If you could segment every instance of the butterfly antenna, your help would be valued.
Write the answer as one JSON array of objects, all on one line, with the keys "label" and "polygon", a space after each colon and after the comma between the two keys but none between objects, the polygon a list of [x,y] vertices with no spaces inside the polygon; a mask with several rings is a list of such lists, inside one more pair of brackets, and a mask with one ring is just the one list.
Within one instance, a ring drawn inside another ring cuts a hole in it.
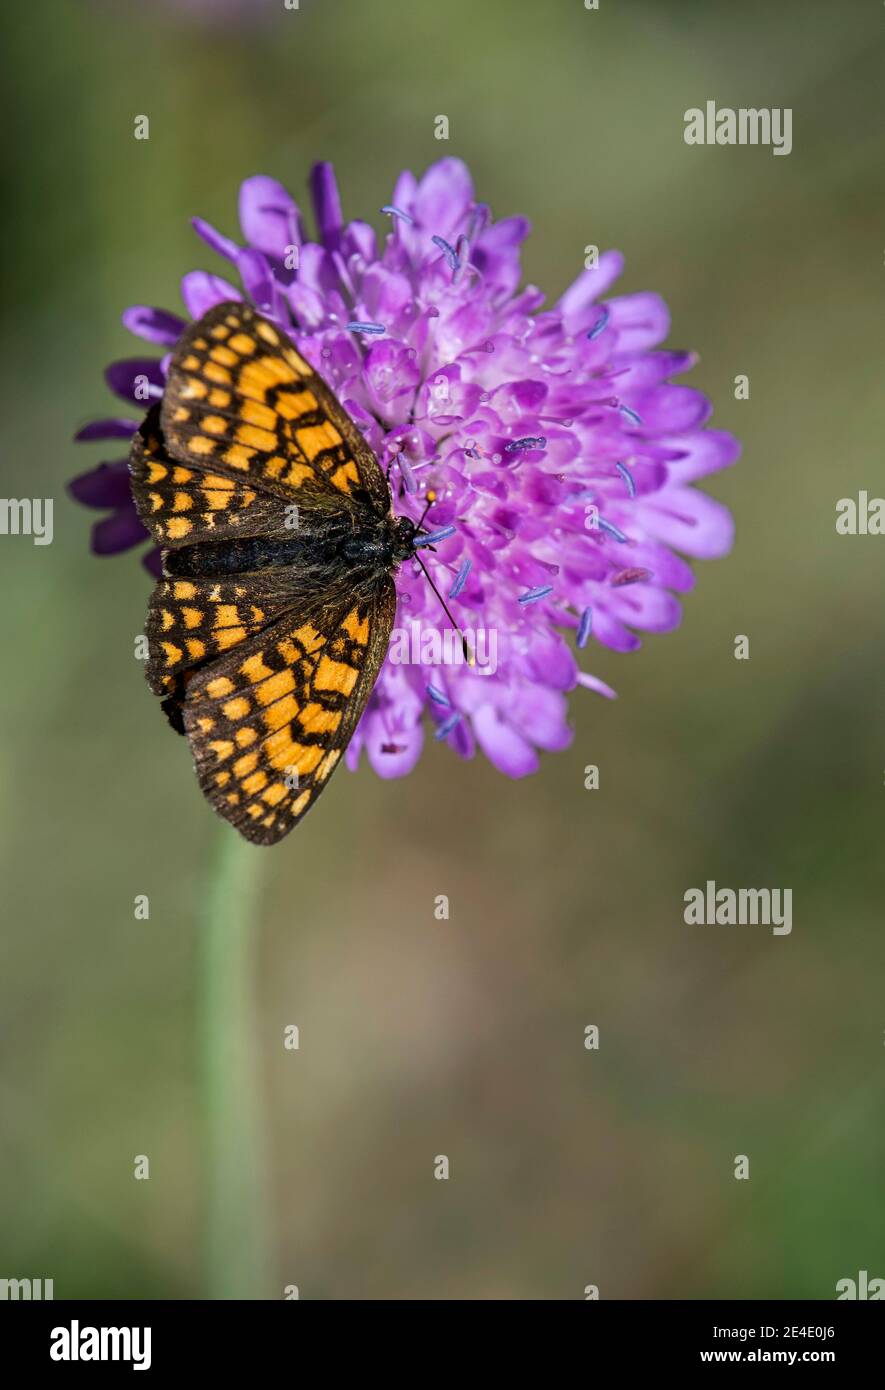
[{"label": "butterfly antenna", "polygon": [[414,555],[447,617],[461,640],[463,655],[468,666],[475,666],[476,662],[475,656],[470,650],[467,640],[453,616],[420,556],[416,551]]}]

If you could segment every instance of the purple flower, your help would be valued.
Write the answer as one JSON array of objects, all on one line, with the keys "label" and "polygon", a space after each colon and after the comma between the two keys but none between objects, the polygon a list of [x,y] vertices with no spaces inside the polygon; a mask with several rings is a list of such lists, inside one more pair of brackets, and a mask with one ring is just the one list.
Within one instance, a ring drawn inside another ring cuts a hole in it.
[{"label": "purple flower", "polygon": [[[243,286],[198,269],[183,277],[182,298],[191,318],[228,299],[248,298],[280,324],[336,393],[390,475],[395,510],[417,520],[432,493],[427,526],[442,537],[419,553],[477,657],[471,668],[416,560],[397,574],[399,606],[391,649],[346,759],[355,769],[363,751],[381,776],[405,775],[420,757],[426,723],[460,755],[471,757],[477,745],[500,770],[518,777],[536,770],[539,751],[565,748],[573,736],[567,720],[567,694],[579,685],[612,698],[615,693],[577,664],[592,641],[624,653],[640,647],[639,632],[672,630],[681,618],[679,595],[693,587],[694,575],[685,559],[722,556],[731,546],[733,525],[728,510],[691,485],[736,460],[740,448],[732,435],[704,428],[711,406],[701,392],[669,381],[694,365],[691,353],[658,349],[670,330],[667,307],[656,293],[608,294],[623,267],[620,253],[606,252],[547,310],[536,287],[520,288],[520,247],[530,228],[521,216],[493,221],[488,207],[476,201],[468,169],[455,158],[432,165],[420,180],[403,172],[384,211],[391,224],[380,244],[367,222],[345,222],[331,165],[319,164],[310,177],[318,239],[308,240],[300,210],[282,185],[265,175],[249,178],[240,189],[241,244],[195,218],[195,229]],[[70,489],[80,502],[110,512],[93,531],[93,548],[102,554],[129,548],[146,538],[127,492],[124,460],[116,460],[75,480]],[[106,376],[116,394],[141,409],[161,392],[167,358],[183,321],[158,309],[128,309],[123,321],[165,356],[115,363]],[[137,424],[134,415],[86,426],[79,439],[127,439]]]}]

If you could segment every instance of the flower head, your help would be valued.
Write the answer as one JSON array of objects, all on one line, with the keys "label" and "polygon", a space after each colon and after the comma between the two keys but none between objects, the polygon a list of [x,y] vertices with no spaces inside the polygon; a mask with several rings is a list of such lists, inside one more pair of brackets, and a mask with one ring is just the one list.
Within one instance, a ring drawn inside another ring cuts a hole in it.
[{"label": "flower head", "polygon": [[[657,294],[608,295],[624,264],[619,252],[605,252],[549,310],[539,289],[520,286],[520,248],[530,228],[521,216],[494,221],[487,206],[476,201],[468,169],[455,158],[432,165],[420,180],[405,171],[383,211],[391,225],[380,244],[370,224],[344,220],[332,166],[317,164],[310,177],[317,236],[308,240],[300,209],[280,182],[260,175],[242,184],[239,207],[242,244],[194,218],[195,231],[234,269],[241,286],[199,269],[183,277],[181,298],[193,319],[224,300],[247,298],[282,327],[331,387],[387,470],[396,511],[417,521],[430,502],[426,524],[437,538],[418,553],[477,657],[473,666],[464,663],[449,622],[419,563],[408,561],[397,574],[398,615],[389,655],[347,755],[353,768],[364,750],[377,773],[394,777],[410,771],[421,753],[428,715],[436,737],[466,757],[478,746],[500,770],[517,777],[536,770],[539,749],[563,749],[571,740],[566,697],[579,684],[610,697],[615,693],[577,664],[592,642],[626,653],[640,646],[639,631],[664,632],[680,622],[679,594],[692,588],[694,576],[684,557],[711,558],[729,550],[733,525],[727,509],[690,484],[736,460],[740,447],[730,434],[704,429],[711,407],[701,392],[668,381],[693,366],[692,353],[657,349],[670,329],[667,307]],[[166,360],[185,325],[175,314],[139,306],[125,311],[125,325],[166,355],[115,362],[106,375],[113,391],[143,409],[163,392]],[[128,549],[146,538],[129,496],[125,459],[76,478],[70,487],[77,500],[109,512],[93,529],[93,548],[101,554]],[[129,416],[95,422],[79,432],[80,440],[129,439],[138,422]],[[159,557],[154,550],[145,559],[155,573]]]}]

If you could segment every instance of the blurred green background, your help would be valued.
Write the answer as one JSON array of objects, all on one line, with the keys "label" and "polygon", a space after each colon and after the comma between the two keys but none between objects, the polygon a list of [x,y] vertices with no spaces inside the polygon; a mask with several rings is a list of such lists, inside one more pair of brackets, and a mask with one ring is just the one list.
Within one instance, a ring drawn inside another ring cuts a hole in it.
[{"label": "blurred green background", "polygon": [[[5,143],[2,465],[5,495],[56,497],[54,545],[0,539],[2,974],[0,978],[0,1277],[54,1277],[56,1297],[201,1297],[232,1290],[276,1298],[291,1283],[307,1298],[580,1298],[590,1282],[607,1298],[834,1297],[837,1278],[885,1274],[881,799],[884,795],[882,538],[836,536],[835,501],[882,487],[885,8],[872,3],[615,3],[363,0],[216,6],[65,1],[3,11],[11,106]],[[112,404],[100,375],[106,361],[139,350],[118,319],[130,302],[179,307],[178,278],[192,267],[224,270],[188,227],[196,212],[235,235],[238,182],[255,171],[277,175],[303,203],[311,161],[335,161],[348,214],[375,222],[401,167],[419,170],[446,153],[464,157],[497,216],[524,213],[533,221],[524,270],[554,300],[580,271],[586,243],[619,247],[628,259],[620,290],[658,289],[673,310],[672,345],[701,353],[690,381],[713,397],[716,424],[743,439],[744,460],[708,484],[735,512],[739,536],[729,559],[702,565],[681,629],[622,657],[591,644],[586,666],[620,691],[616,704],[574,693],[575,745],[518,784],[433,744],[404,782],[342,772],[323,807],[274,852],[259,852],[258,911],[240,978],[255,1007],[248,1039],[234,998],[223,1037],[203,940],[228,891],[216,881],[226,832],[202,804],[183,745],[169,735],[133,654],[150,583],[133,556],[100,560],[87,554],[90,515],[65,498],[65,479],[115,451],[70,443],[73,430]],[[794,932],[685,926],[682,894],[710,877],[727,886],[792,887]],[[685,146],[683,111],[705,103],[794,109],[793,152]],[[241,1270],[232,1234],[207,1229],[230,1191],[258,1263]],[[225,1125],[245,1167],[219,1182],[217,1143]],[[227,1079],[243,1088],[243,1114],[213,1111]],[[150,114],[150,141],[133,140],[133,117]],[[133,1180],[134,1155],[150,1156],[150,1182]],[[600,765],[601,789],[584,791],[584,764]],[[750,635],[751,660],[734,660],[734,635]],[[433,1180],[434,1155],[451,1159],[451,1181]],[[434,921],[433,899],[450,895],[451,921]],[[750,1181],[734,1181],[734,1155],[750,1156]],[[134,920],[133,897],[150,895],[150,921]],[[432,138],[438,113],[452,122],[448,145]],[[281,1046],[288,1023],[300,1027],[300,1051]],[[750,376],[750,400],[734,400],[736,374]],[[583,1049],[586,1024],[601,1030],[598,1052]]]}]

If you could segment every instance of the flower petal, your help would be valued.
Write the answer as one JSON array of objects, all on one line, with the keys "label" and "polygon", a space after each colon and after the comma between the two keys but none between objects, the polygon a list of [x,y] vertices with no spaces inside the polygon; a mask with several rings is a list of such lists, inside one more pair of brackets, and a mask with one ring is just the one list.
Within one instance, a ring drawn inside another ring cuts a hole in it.
[{"label": "flower petal", "polygon": [[181,280],[181,296],[190,316],[195,320],[201,318],[208,310],[221,303],[242,300],[242,295],[230,282],[204,271],[197,270],[186,274]]},{"label": "flower petal", "polygon": [[96,468],[78,476],[68,482],[67,489],[72,498],[83,505],[94,508],[111,510],[124,507],[131,503],[130,478],[127,460],[119,460],[112,463],[102,463]]},{"label": "flower petal", "polygon": [[146,539],[148,534],[138,517],[133,504],[128,508],[118,510],[95,524],[92,531],[92,551],[97,555],[116,554],[134,547]]},{"label": "flower petal", "polygon": [[135,305],[125,310],[122,316],[122,322],[129,331],[145,340],[165,346],[174,346],[184,330],[185,322],[179,316],[160,309],[147,306]]},{"label": "flower petal", "polygon": [[244,239],[253,249],[282,261],[290,247],[301,245],[302,239],[299,209],[285,187],[274,178],[264,175],[256,175],[245,180],[241,185],[239,197],[239,219]]},{"label": "flower petal", "polygon": [[310,185],[320,240],[326,247],[333,248],[337,245],[343,221],[340,199],[333,167],[329,162],[318,162],[313,166],[310,176]]},{"label": "flower petal", "polygon": [[129,439],[139,427],[140,421],[126,418],[111,418],[97,420],[89,423],[80,429],[74,436],[75,442],[88,442],[111,439]]},{"label": "flower petal", "polygon": [[493,703],[485,703],[472,714],[472,726],[480,747],[492,763],[502,772],[514,778],[520,778],[536,771],[539,764],[538,755],[530,743],[508,723]]}]

